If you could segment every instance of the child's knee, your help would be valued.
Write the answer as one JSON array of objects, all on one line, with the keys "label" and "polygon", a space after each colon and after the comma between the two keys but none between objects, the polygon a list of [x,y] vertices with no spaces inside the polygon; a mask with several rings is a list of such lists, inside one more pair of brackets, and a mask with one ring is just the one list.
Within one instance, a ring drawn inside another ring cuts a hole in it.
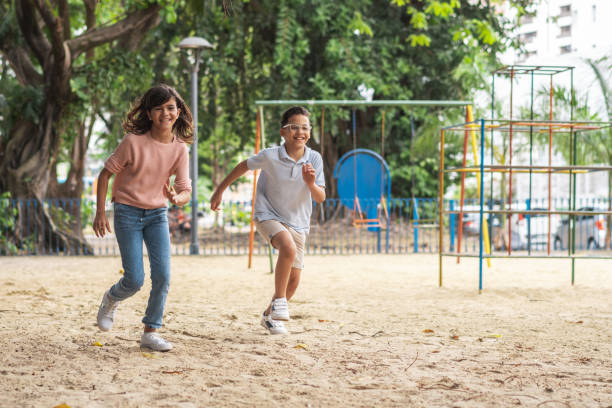
[{"label": "child's knee", "polygon": [[279,250],[280,253],[284,256],[291,257],[289,258],[293,259],[296,257],[297,253],[297,249],[295,244],[293,240],[289,240],[284,243]]},{"label": "child's knee", "polygon": [[140,276],[129,276],[129,275],[122,278],[120,283],[123,289],[127,291],[134,292],[134,293],[140,290],[144,284],[144,275]]}]

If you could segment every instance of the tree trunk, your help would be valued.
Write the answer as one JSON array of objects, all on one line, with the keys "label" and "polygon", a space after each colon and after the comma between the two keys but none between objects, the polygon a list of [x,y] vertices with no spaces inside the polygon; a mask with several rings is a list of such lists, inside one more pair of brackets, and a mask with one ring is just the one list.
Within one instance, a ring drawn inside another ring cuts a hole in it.
[{"label": "tree trunk", "polygon": [[[19,211],[14,238],[16,247],[23,248],[26,241],[41,251],[51,248],[60,252],[82,254],[93,254],[92,248],[83,238],[80,226],[80,208],[76,216],[70,208],[75,206],[55,201],[44,201],[48,196],[50,175],[56,173],[50,169],[55,163],[52,157],[53,133],[49,122],[53,120],[54,107],[48,107],[39,127],[22,120],[13,128],[4,159],[0,165],[0,170],[4,175],[2,188],[11,192],[12,197],[20,199]],[[72,216],[67,220],[63,213],[67,213]],[[38,232],[37,236],[31,235],[32,231]],[[36,143],[42,139],[43,143]]]}]

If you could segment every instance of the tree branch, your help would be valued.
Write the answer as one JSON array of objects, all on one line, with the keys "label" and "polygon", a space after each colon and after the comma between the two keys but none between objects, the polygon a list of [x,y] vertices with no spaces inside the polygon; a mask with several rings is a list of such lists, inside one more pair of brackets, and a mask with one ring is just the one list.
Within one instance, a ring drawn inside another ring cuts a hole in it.
[{"label": "tree branch", "polygon": [[27,51],[23,48],[18,46],[16,47],[7,47],[4,43],[0,45],[0,49],[6,57],[20,84],[25,85],[40,85],[43,81],[42,75],[38,72],[33,64]]},{"label": "tree branch", "polygon": [[[96,25],[96,21],[95,12],[97,0],[83,0],[85,6],[86,14],[85,23],[86,21],[87,32],[88,32],[94,29]],[[94,58],[95,52],[94,54],[94,49],[89,49],[86,54],[86,60],[90,61]]]},{"label": "tree branch", "polygon": [[99,28],[86,32],[82,35],[66,42],[72,53],[73,60],[82,53],[101,44],[107,43],[121,37],[126,34],[142,28],[147,22],[151,18],[159,13],[160,6],[157,4],[150,6],[146,9],[139,10],[130,14],[124,19],[110,26]]},{"label": "tree branch", "polygon": [[71,30],[70,17],[68,1],[66,0],[59,0],[59,8],[63,30],[64,38],[67,39],[71,38]]},{"label": "tree branch", "polygon": [[41,65],[43,65],[47,56],[51,49],[51,45],[42,33],[41,24],[36,17],[36,14],[33,6],[29,1],[26,0],[22,1],[16,1],[16,16],[22,33],[28,45]]},{"label": "tree branch", "polygon": [[64,41],[66,34],[64,31],[63,26],[54,15],[53,11],[47,6],[48,3],[44,0],[35,0],[34,2],[49,31],[51,37],[52,51],[55,58],[54,62],[59,69],[67,69],[70,63],[70,57],[66,55],[67,51],[64,46]]},{"label": "tree branch", "polygon": [[141,26],[137,31],[131,32],[126,33],[119,41],[118,46],[126,50],[132,51],[138,48],[142,41],[144,37],[148,32],[152,28],[156,26],[159,22],[159,14],[154,14],[143,20]]}]

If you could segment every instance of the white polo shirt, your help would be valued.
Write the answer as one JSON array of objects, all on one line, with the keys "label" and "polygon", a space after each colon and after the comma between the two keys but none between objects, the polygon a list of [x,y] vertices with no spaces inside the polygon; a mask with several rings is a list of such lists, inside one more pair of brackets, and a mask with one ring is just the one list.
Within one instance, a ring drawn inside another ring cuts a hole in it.
[{"label": "white polo shirt", "polygon": [[312,199],[310,191],[302,177],[302,165],[308,163],[314,167],[316,176],[315,184],[325,189],[325,182],[322,157],[319,153],[307,147],[303,156],[296,162],[288,155],[284,145],[264,149],[257,154],[247,159],[247,165],[250,170],[262,169],[257,185],[254,216],[258,221],[275,220],[284,223],[299,232],[309,232],[312,209]]}]

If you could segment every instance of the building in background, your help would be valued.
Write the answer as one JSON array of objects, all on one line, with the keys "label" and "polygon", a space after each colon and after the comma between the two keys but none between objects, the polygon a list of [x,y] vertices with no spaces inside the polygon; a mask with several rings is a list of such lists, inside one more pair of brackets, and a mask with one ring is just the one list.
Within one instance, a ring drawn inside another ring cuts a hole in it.
[{"label": "building in background", "polygon": [[[612,0],[539,0],[528,10],[533,12],[533,16],[522,16],[519,27],[515,35],[522,45],[522,50],[510,50],[501,57],[502,64],[511,65],[527,65],[574,66],[573,83],[578,98],[588,98],[591,111],[599,114],[600,120],[607,121],[612,119],[608,117],[601,89],[587,60],[597,61],[605,57],[612,59]],[[607,198],[608,173],[596,172],[577,176],[577,193],[578,197],[597,198]],[[529,106],[530,96],[530,78],[525,76],[515,79],[513,108],[516,116],[519,107]],[[496,80],[496,103],[503,105],[503,117],[508,117],[509,109],[509,81]],[[548,177],[534,176],[532,190],[534,199],[546,199],[548,188]],[[569,194],[569,177],[553,176],[552,190],[556,196],[561,197]],[[526,200],[530,194],[524,178],[520,178],[513,186],[513,197],[519,200]],[[549,89],[549,77],[537,78],[534,86],[536,94]],[[562,86],[569,89],[571,75],[559,74],[554,77],[554,86]],[[552,160],[552,165],[562,165],[566,162],[560,154],[554,154]],[[535,153],[537,160],[548,160],[547,148]],[[561,113],[553,110],[553,119],[570,120]],[[502,7],[502,12],[507,12],[509,8]]]},{"label": "building in background", "polygon": [[521,26],[518,30],[517,35],[524,47],[523,51],[506,56],[513,59],[516,64],[523,64],[541,63],[545,61],[555,62],[555,65],[576,65],[586,58],[597,59],[609,54],[612,50],[612,25],[610,19],[612,15],[612,1],[608,0],[538,0],[531,11],[535,11],[535,16],[523,16],[520,21]]}]

